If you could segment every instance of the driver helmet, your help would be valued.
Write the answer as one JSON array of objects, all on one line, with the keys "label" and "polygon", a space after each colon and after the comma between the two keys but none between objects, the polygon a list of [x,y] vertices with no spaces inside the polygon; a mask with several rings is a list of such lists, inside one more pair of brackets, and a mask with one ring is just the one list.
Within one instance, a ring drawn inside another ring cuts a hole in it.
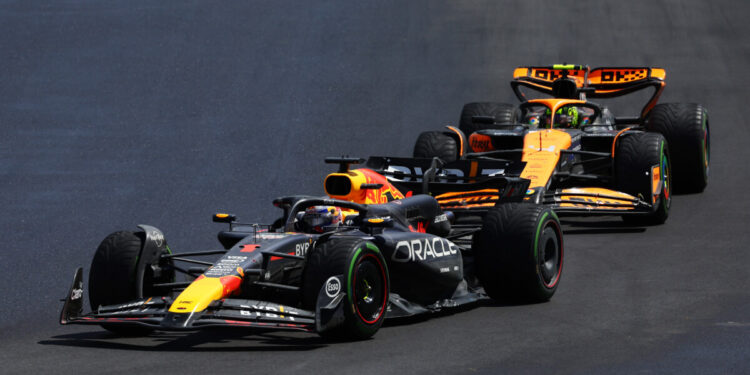
[{"label": "driver helmet", "polygon": [[579,115],[579,110],[576,106],[568,105],[557,110],[554,117],[555,123],[550,126],[550,122],[553,116],[549,108],[546,109],[541,122],[545,128],[578,128],[583,122],[587,122],[587,119],[580,119],[584,116]]},{"label": "driver helmet", "polygon": [[333,206],[313,206],[307,208],[301,218],[301,223],[304,231],[308,232],[321,233],[335,229],[343,222],[343,216],[340,208]]}]

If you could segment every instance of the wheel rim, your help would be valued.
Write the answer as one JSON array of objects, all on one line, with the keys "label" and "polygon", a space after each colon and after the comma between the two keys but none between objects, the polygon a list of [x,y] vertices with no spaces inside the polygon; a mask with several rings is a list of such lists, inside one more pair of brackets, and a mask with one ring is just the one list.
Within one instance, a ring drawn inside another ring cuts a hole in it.
[{"label": "wheel rim", "polygon": [[354,306],[358,315],[362,321],[368,324],[375,324],[380,320],[384,313],[386,308],[387,290],[385,271],[381,262],[374,254],[367,254],[358,261],[355,266],[353,279],[352,283],[353,287],[353,296]]},{"label": "wheel rim", "polygon": [[551,288],[555,286],[559,280],[563,256],[563,251],[558,233],[559,229],[554,222],[550,222],[544,229],[540,238],[538,258],[538,267],[540,271],[540,275],[544,284],[547,288]]}]

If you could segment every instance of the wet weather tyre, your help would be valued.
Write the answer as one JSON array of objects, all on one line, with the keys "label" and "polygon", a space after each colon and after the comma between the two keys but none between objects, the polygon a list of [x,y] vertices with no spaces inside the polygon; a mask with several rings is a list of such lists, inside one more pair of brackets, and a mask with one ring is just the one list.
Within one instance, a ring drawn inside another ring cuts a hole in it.
[{"label": "wet weather tyre", "polygon": [[437,157],[446,162],[451,162],[457,160],[459,151],[456,140],[452,137],[442,132],[436,131],[430,131],[426,132],[422,132],[417,139],[414,149],[413,156],[420,158],[430,158]]},{"label": "wet weather tyre", "polygon": [[[664,137],[657,133],[637,133],[624,136],[619,142],[615,154],[615,171],[618,190],[637,197],[655,206],[650,213],[644,214],[623,215],[623,220],[627,223],[638,225],[656,225],[664,223],[668,217],[672,198],[672,176],[668,145]],[[656,165],[660,174],[661,185],[656,202],[651,201],[652,183],[652,170]]]},{"label": "wet weather tyre", "polygon": [[473,246],[476,258],[477,275],[487,294],[495,300],[512,303],[537,303],[549,300],[555,292],[559,284],[563,263],[563,242],[561,226],[558,217],[549,207],[525,203],[510,203],[491,208],[484,218],[481,231],[475,235]]},{"label": "wet weather tyre", "polygon": [[473,116],[489,116],[495,118],[495,124],[501,124],[501,125],[517,123],[518,117],[518,111],[516,107],[510,104],[490,102],[476,102],[465,104],[460,115],[459,128],[468,138],[473,133],[479,130],[489,129],[493,128],[493,124],[487,124],[475,123],[472,119]]},{"label": "wet weather tyre", "polygon": [[669,145],[672,157],[672,166],[675,192],[684,193],[698,193],[703,191],[708,184],[710,155],[710,137],[708,112],[702,105],[693,103],[666,103],[657,105],[651,110],[645,123],[645,127],[648,131],[660,133],[665,137]]},{"label": "wet weather tyre", "polygon": [[[135,300],[137,296],[137,265],[145,237],[143,232],[120,231],[111,234],[102,241],[97,249],[92,262],[89,275],[89,297],[92,310],[96,311],[99,306],[124,303]],[[147,327],[102,324],[103,328],[120,335],[133,336],[144,335],[153,330]],[[144,276],[144,292],[146,296],[153,291],[151,286],[154,282],[151,272],[147,272]],[[173,272],[167,275],[163,281],[173,281],[174,276]]]},{"label": "wet weather tyre", "polygon": [[340,291],[347,294],[343,301],[344,320],[342,324],[328,331],[320,332],[322,337],[338,340],[360,340],[368,338],[375,334],[384,321],[387,310],[390,284],[386,262],[377,246],[371,242],[357,238],[333,238],[315,247],[310,253],[303,273],[302,300],[304,308],[314,311],[320,291],[330,278],[341,274]]}]

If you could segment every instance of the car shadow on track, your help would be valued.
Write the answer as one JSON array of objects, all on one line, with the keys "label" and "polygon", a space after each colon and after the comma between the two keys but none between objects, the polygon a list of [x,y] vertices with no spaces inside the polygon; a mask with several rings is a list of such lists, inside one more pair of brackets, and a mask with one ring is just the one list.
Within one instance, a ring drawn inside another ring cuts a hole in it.
[{"label": "car shadow on track", "polygon": [[635,225],[623,222],[620,218],[614,217],[568,217],[559,219],[562,225],[563,233],[566,235],[589,234],[601,234],[624,233],[642,233],[646,231],[647,227]]},{"label": "car shadow on track", "polygon": [[[146,336],[136,337],[125,337],[116,335],[102,329],[54,336],[49,339],[37,341],[41,345],[51,345],[84,348],[136,351],[179,352],[196,351],[200,352],[297,351],[309,351],[345,342],[324,339],[313,333],[275,331],[271,332],[256,332],[249,330],[239,330],[228,328],[217,328],[194,332],[156,332]],[[401,318],[393,318],[385,321],[382,328],[417,324],[434,319],[438,319],[482,307],[490,307],[513,306],[486,299],[461,306],[443,309],[437,312]]]},{"label": "car shadow on track", "polygon": [[121,337],[105,331],[91,331],[55,336],[47,340],[41,340],[37,344],[90,348],[139,351],[157,351],[172,352],[195,351],[213,352],[282,351],[306,351],[328,346],[331,342],[313,334],[281,332],[265,332],[261,333],[244,330],[211,329],[197,332],[157,332],[147,336],[139,337]]},{"label": "car shadow on track", "polygon": [[418,324],[429,320],[442,318],[474,309],[483,305],[484,301],[476,301],[478,302],[469,303],[465,305],[443,309],[439,311],[412,316],[394,318],[386,319],[383,324],[383,327],[394,327]]},{"label": "car shadow on track", "polygon": [[460,314],[472,310],[480,308],[491,308],[517,306],[532,305],[539,304],[537,303],[513,303],[496,301],[488,297],[485,297],[477,301],[454,307],[445,308],[439,311],[407,317],[395,318],[388,319],[384,322],[383,327],[396,327],[422,323],[427,321],[451,316],[455,314]]}]

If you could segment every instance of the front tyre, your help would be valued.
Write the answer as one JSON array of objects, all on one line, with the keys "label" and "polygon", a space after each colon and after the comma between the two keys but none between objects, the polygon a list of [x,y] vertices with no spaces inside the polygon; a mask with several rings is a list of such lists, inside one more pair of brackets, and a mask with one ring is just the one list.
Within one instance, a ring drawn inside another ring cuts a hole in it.
[{"label": "front tyre", "polygon": [[341,340],[360,340],[368,338],[375,334],[382,324],[386,314],[390,287],[388,270],[384,259],[379,249],[371,242],[356,238],[332,238],[311,251],[303,274],[302,297],[303,305],[306,309],[314,310],[320,290],[331,277],[342,275],[341,290],[346,293],[343,323],[334,329],[320,333],[323,337]]},{"label": "front tyre", "polygon": [[[89,296],[91,308],[94,312],[101,306],[119,304],[134,301],[137,297],[137,265],[145,239],[145,233],[141,232],[120,231],[110,234],[100,243],[93,258],[89,275],[89,283],[90,287]],[[154,283],[174,281],[174,271],[166,271],[156,280],[151,270],[148,267],[144,275],[144,296],[157,291],[152,287]],[[148,334],[152,329],[140,326],[130,326],[102,324],[102,327],[116,334],[128,336],[135,336]]]},{"label": "front tyre", "polygon": [[[615,171],[618,190],[640,198],[654,205],[653,210],[646,214],[639,214],[623,215],[623,220],[627,223],[637,225],[656,225],[663,224],[668,217],[672,199],[672,179],[670,154],[667,143],[663,136],[657,133],[636,133],[624,137],[619,143],[615,155]],[[653,167],[657,167],[661,184],[659,191],[653,192]],[[653,195],[657,195],[655,200],[649,200]]]},{"label": "front tyre", "polygon": [[548,207],[525,203],[510,203],[500,205],[491,209],[484,218],[482,229],[474,238],[473,248],[476,255],[477,275],[487,294],[495,300],[514,303],[537,303],[549,300],[555,292],[559,284],[563,263],[563,240],[561,227],[557,215]]},{"label": "front tyre", "polygon": [[674,178],[674,188],[676,192],[685,193],[700,193],[706,188],[709,176],[710,148],[709,113],[702,105],[693,103],[667,103],[657,105],[651,110],[645,122],[645,126],[648,131],[661,133],[665,138],[671,149]]}]

